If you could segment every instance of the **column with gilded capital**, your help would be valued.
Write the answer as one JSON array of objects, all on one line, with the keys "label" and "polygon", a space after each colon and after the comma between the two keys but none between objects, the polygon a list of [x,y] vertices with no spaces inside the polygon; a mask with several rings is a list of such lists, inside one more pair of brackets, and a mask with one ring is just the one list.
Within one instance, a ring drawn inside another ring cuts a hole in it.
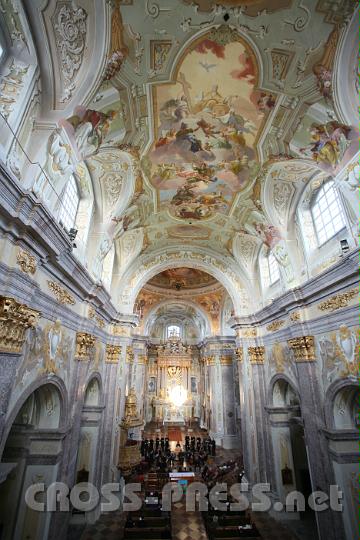
[{"label": "column with gilded capital", "polygon": [[40,314],[39,312],[30,308],[24,304],[17,302],[14,298],[1,296],[0,299],[0,440],[1,440],[5,422],[5,418],[17,370],[22,358],[22,351],[27,329],[36,325]]},{"label": "column with gilded capital", "polygon": [[[314,336],[308,335],[288,339],[288,344],[293,353],[297,370],[299,390],[301,399],[301,412],[304,428],[304,433],[312,485],[312,491],[321,491],[329,495],[330,486],[336,484],[329,454],[327,441],[323,431],[325,423],[320,389],[317,372],[317,362]],[[315,513],[320,539],[334,540],[345,537],[343,527],[341,512],[335,512],[330,509]]]}]

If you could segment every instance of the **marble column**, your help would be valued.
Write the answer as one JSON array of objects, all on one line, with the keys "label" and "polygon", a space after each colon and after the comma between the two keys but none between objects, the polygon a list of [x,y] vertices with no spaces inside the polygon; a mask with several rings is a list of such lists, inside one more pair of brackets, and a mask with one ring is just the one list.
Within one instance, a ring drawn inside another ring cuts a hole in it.
[{"label": "marble column", "polygon": [[236,430],[235,411],[235,402],[234,379],[232,355],[223,355],[220,359],[220,369],[221,377],[220,379],[222,387],[222,400],[223,408],[222,412],[223,418],[223,430],[222,439],[223,447],[227,449],[234,449],[239,448],[239,441]]},{"label": "marble column", "polygon": [[[315,341],[313,336],[302,336],[288,340],[288,343],[293,352],[297,370],[299,390],[301,397],[301,411],[304,427],[305,442],[307,451],[311,481],[313,491],[322,491],[329,495],[329,487],[335,484],[335,478],[331,464],[327,441],[322,429],[325,424],[320,389],[317,374],[315,347]],[[341,513],[329,509],[324,511],[315,513],[317,522],[320,540],[336,540],[345,536]]]}]

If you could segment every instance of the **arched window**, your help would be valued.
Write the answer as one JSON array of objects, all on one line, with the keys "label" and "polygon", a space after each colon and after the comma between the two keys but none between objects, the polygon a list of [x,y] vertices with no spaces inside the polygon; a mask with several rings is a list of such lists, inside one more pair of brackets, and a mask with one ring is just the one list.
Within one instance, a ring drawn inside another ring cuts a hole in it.
[{"label": "arched window", "polygon": [[261,274],[263,286],[265,288],[270,286],[274,284],[279,281],[280,277],[279,265],[272,252],[270,252],[267,256],[262,258],[261,263]]},{"label": "arched window", "polygon": [[167,338],[180,338],[181,336],[181,331],[180,326],[176,325],[169,325],[167,328]]},{"label": "arched window", "polygon": [[334,181],[332,180],[325,183],[319,190],[311,206],[311,213],[316,233],[319,247],[328,240],[334,236],[346,226],[344,213],[340,198],[335,188]]},{"label": "arched window", "polygon": [[73,228],[75,223],[80,199],[78,190],[74,176],[71,176],[68,181],[63,191],[60,203],[61,203],[59,215],[59,221],[68,231]]}]

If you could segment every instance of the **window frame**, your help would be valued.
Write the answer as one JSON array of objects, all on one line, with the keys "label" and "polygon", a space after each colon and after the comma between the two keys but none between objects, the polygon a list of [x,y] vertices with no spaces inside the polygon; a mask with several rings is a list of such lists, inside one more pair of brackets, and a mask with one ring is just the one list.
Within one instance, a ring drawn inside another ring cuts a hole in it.
[{"label": "window frame", "polygon": [[[171,323],[166,326],[166,338],[167,340],[171,338],[171,337],[175,337],[181,339],[182,335],[182,329],[180,325],[179,324]],[[168,331],[172,328],[176,328],[180,331],[179,332],[176,336],[170,336],[170,332]]]},{"label": "window frame", "polygon": [[[267,289],[272,287],[278,283],[281,279],[281,274],[279,264],[271,250],[265,255],[265,254],[262,255],[260,267],[261,279],[263,289]],[[277,268],[276,272],[277,276],[276,279],[272,280],[274,274],[272,270],[274,266],[274,262]],[[266,272],[266,275],[263,273]]]},{"label": "window frame", "polygon": [[[58,218],[59,224],[63,227],[69,232],[71,228],[74,228],[76,224],[76,220],[81,200],[80,193],[77,181],[75,175],[71,175],[67,181],[62,191]],[[75,193],[77,198],[76,205],[74,205],[71,198],[70,206],[74,206],[75,210],[72,216],[69,211],[67,205],[66,207],[67,199],[71,197],[68,192],[70,186],[75,188]],[[72,218],[72,222],[69,227],[70,218]]]},{"label": "window frame", "polygon": [[[310,203],[310,213],[318,247],[319,249],[335,237],[345,229],[347,229],[345,209],[340,194],[336,188],[335,181],[331,179],[324,183],[322,185],[314,194]],[[338,210],[334,217],[330,211],[332,205],[336,206]],[[340,219],[342,223],[341,227],[337,229],[335,227],[335,221]],[[326,196],[330,189],[333,194],[332,200]],[[322,209],[320,205],[322,200],[325,201],[326,206]],[[332,230],[332,234],[328,233],[330,226]],[[330,218],[330,221],[326,221],[324,218]],[[317,216],[314,213],[315,211],[319,212]],[[321,227],[319,226],[321,221]]]}]

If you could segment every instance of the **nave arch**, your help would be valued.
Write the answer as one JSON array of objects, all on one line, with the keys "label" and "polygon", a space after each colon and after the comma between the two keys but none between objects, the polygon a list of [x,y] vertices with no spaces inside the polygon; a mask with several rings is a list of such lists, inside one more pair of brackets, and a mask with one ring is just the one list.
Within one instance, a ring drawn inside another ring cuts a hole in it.
[{"label": "nave arch", "polygon": [[149,255],[140,256],[136,262],[136,265],[132,264],[121,279],[118,285],[119,290],[123,290],[123,294],[119,298],[118,305],[119,311],[125,314],[133,313],[135,301],[142,287],[152,278],[159,273],[171,268],[187,267],[201,270],[211,275],[222,284],[232,299],[235,315],[239,316],[246,314],[251,311],[250,290],[245,276],[241,275],[237,266],[233,259],[223,257],[208,250],[203,249],[191,250],[186,246],[178,246],[175,250],[161,250],[153,252]]}]

